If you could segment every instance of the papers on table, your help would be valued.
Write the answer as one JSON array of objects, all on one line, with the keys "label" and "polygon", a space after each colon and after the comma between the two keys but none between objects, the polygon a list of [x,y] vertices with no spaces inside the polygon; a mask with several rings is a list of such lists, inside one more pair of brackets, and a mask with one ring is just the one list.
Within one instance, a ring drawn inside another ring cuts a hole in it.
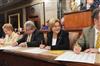
[{"label": "papers on table", "polygon": [[7,46],[3,46],[5,47],[0,47],[0,50],[16,50],[20,48],[21,47],[17,47]]},{"label": "papers on table", "polygon": [[20,52],[22,52],[33,53],[37,54],[42,53],[48,51],[48,50],[37,48],[30,48],[26,49]]},{"label": "papers on table", "polygon": [[68,52],[66,52],[56,58],[55,60],[62,61],[68,61],[77,62],[90,63],[95,63],[95,60],[96,54],[90,53],[83,53],[83,52],[79,54],[75,54],[74,52],[70,51]]},{"label": "papers on table", "polygon": [[14,51],[12,50],[17,51],[30,53],[34,53],[37,54],[42,53],[48,51],[48,50],[38,48],[38,47],[27,48],[17,47],[7,46],[3,46],[5,47],[0,47],[0,50],[9,50]]}]

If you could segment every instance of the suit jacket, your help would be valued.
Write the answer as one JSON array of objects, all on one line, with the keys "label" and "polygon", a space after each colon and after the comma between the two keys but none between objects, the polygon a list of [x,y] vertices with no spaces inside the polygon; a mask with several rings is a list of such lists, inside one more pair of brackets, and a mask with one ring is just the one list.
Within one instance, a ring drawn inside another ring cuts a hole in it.
[{"label": "suit jacket", "polygon": [[100,0],[94,0],[94,2],[91,7],[91,9],[95,9],[99,7],[100,3]]},{"label": "suit jacket", "polygon": [[57,41],[55,46],[52,46],[52,42],[53,32],[48,32],[47,39],[47,45],[50,46],[51,46],[51,50],[68,50],[70,48],[69,43],[68,32],[66,32],[62,30],[61,30],[57,37]]},{"label": "suit jacket", "polygon": [[[90,10],[93,10],[99,7],[100,4],[100,0],[94,0],[94,3],[91,5]],[[87,6],[83,6],[79,9],[82,10],[87,10]]]},{"label": "suit jacket", "polygon": [[88,27],[84,29],[83,30],[82,35],[80,37],[77,42],[82,48],[82,50],[84,50],[90,48],[94,48],[95,36],[95,30],[94,26],[90,26],[92,27]]},{"label": "suit jacket", "polygon": [[[35,30],[32,34],[31,41],[29,42],[27,42],[27,46],[30,47],[39,47],[39,46],[41,42],[44,38],[43,37],[43,33],[37,30]],[[23,37],[17,41],[18,43],[19,44],[23,42],[26,42],[27,40],[28,35],[26,34],[24,35],[23,36]]]}]

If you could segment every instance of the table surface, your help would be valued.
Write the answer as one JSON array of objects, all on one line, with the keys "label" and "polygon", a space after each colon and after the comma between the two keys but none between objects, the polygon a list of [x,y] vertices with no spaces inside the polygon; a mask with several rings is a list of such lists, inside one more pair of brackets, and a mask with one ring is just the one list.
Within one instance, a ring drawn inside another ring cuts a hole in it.
[{"label": "table surface", "polygon": [[[55,53],[50,52],[52,51],[48,51],[41,53],[37,54],[24,52],[21,51],[26,50],[30,48],[19,48],[15,50],[5,50],[2,52],[13,53],[11,54],[21,55],[26,57],[39,59],[45,61],[54,63],[58,63],[59,64],[58,62],[54,60],[57,56],[61,55],[63,53],[57,53],[59,54]],[[95,65],[96,65],[100,66],[100,54],[98,54],[100,53],[96,54],[96,58],[94,66]],[[62,51],[66,52],[64,51],[70,51],[68,50],[62,50]],[[82,63],[77,63],[77,62],[75,63],[80,64]],[[62,61],[62,63],[63,63],[63,62]],[[65,63],[65,62],[64,61],[64,63]],[[70,65],[70,62],[69,63]],[[74,62],[73,61],[73,63],[74,63]],[[68,63],[67,62],[67,64],[68,64]]]}]

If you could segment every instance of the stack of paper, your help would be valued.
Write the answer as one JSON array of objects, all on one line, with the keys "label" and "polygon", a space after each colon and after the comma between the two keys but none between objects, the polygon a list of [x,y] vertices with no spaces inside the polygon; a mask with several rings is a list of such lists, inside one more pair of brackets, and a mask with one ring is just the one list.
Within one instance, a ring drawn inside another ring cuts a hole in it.
[{"label": "stack of paper", "polygon": [[16,50],[21,47],[17,47],[7,46],[3,46],[5,47],[0,47],[1,50]]},{"label": "stack of paper", "polygon": [[20,51],[22,52],[33,53],[37,54],[42,53],[48,51],[48,50],[37,48],[27,48],[26,50]]},{"label": "stack of paper", "polygon": [[74,52],[70,51],[68,52],[66,52],[56,58],[55,60],[62,61],[68,61],[77,62],[90,63],[95,63],[95,60],[96,54],[92,53],[83,53],[83,52],[79,54],[75,54]]}]

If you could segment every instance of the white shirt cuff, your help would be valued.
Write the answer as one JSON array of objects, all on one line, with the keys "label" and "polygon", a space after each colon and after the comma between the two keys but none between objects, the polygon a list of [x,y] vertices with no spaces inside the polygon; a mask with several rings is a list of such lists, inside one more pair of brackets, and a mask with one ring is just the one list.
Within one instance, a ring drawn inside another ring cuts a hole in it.
[{"label": "white shirt cuff", "polygon": [[99,51],[100,53],[100,48],[98,49]]}]

